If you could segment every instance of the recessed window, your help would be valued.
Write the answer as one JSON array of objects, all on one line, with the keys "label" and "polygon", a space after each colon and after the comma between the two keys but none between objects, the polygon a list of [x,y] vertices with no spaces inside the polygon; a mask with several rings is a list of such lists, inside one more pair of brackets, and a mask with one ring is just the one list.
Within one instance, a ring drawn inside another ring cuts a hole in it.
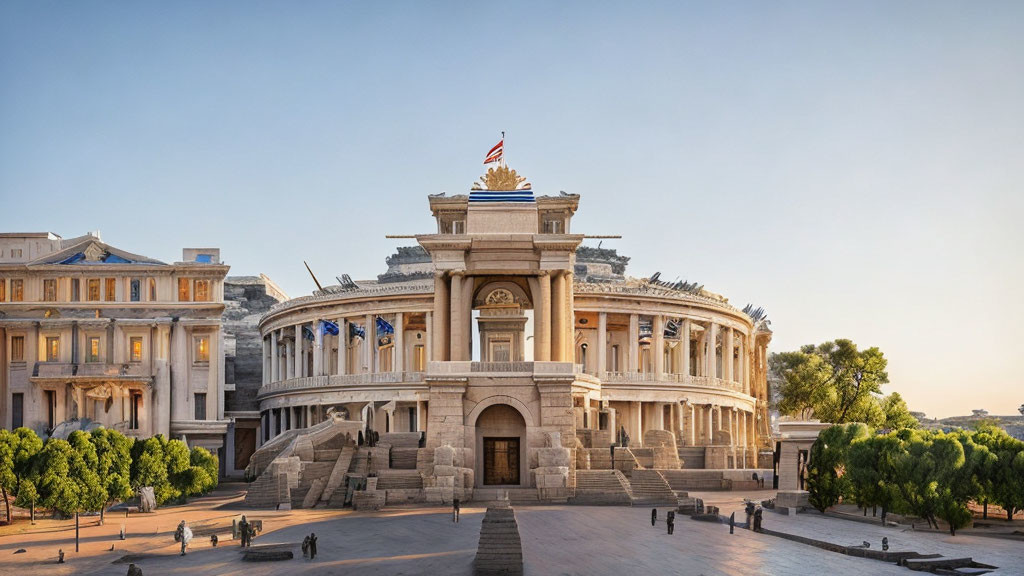
[{"label": "recessed window", "polygon": [[0,277],[0,302],[6,301],[6,279]]},{"label": "recessed window", "polygon": [[194,301],[201,302],[207,302],[211,300],[210,287],[210,280],[200,279],[196,279],[194,282],[194,288],[193,293],[194,297]]},{"label": "recessed window", "polygon": [[206,420],[206,393],[195,393],[195,420]]},{"label": "recessed window", "polygon": [[135,392],[131,393],[129,424],[129,429],[135,430],[139,430],[139,416],[142,403],[142,395]]},{"label": "recessed window", "polygon": [[87,301],[99,301],[101,298],[101,286],[100,279],[94,278],[92,279],[88,279],[87,290]]},{"label": "recessed window", "polygon": [[130,362],[137,363],[142,361],[143,349],[143,341],[142,337],[130,337]]},{"label": "recessed window", "polygon": [[74,302],[78,302],[80,299],[80,280],[77,278],[72,278],[70,286],[70,301]]},{"label": "recessed window", "polygon": [[24,336],[13,336],[11,339],[11,362],[24,362]]},{"label": "recessed window", "polygon": [[204,363],[209,362],[209,336],[201,336],[195,338],[195,362],[200,363],[200,362]]},{"label": "recessed window", "polygon": [[23,254],[23,249],[19,248],[17,249],[12,249],[11,252],[11,256],[13,259],[17,259],[22,258]]},{"label": "recessed window", "polygon": [[60,355],[60,341],[59,337],[48,337],[45,339],[46,345],[46,362],[55,362],[59,361]]},{"label": "recessed window", "polygon": [[45,394],[47,405],[47,430],[53,430],[56,424],[55,418],[56,416],[56,407],[57,403],[56,396],[56,391],[52,390],[46,390]]},{"label": "recessed window", "polygon": [[141,280],[134,278],[130,280],[130,301],[135,302],[139,302],[141,299]]},{"label": "recessed window", "polygon": [[189,279],[185,278],[178,278],[178,301],[185,302],[191,301],[190,287],[191,287]]},{"label": "recessed window", "polygon": [[24,297],[23,291],[24,289],[24,281],[21,279],[11,279],[11,291],[10,302],[19,302],[23,301]]},{"label": "recessed window", "polygon": [[55,302],[57,299],[57,283],[56,279],[43,279],[43,301],[50,302]]},{"label": "recessed window", "polygon": [[414,347],[413,362],[413,371],[425,371],[426,362],[425,347],[422,345],[417,345]]},{"label": "recessed window", "polygon": [[99,362],[101,350],[100,337],[94,336],[89,337],[87,342],[86,361],[89,362]]},{"label": "recessed window", "polygon": [[543,233],[548,234],[560,234],[564,233],[564,221],[560,219],[545,219],[543,225]]},{"label": "recessed window", "polygon": [[156,282],[154,278],[148,278],[149,292],[149,301],[157,301],[157,293]]},{"label": "recessed window", "polygon": [[465,234],[465,220],[457,220],[452,222],[452,234]]},{"label": "recessed window", "polygon": [[105,278],[105,301],[116,301],[116,278]]},{"label": "recessed window", "polygon": [[12,428],[16,429],[24,425],[24,393],[12,393]]}]

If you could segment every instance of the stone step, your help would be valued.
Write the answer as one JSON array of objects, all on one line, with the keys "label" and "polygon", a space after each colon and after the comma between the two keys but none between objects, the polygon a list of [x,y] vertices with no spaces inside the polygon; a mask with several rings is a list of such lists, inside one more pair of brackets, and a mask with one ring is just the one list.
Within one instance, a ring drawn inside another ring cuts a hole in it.
[{"label": "stone step", "polygon": [[335,463],[321,497],[321,501],[325,503],[330,501],[334,493],[339,487],[344,485],[344,480],[350,466],[353,457],[355,453],[355,447],[347,446],[342,449],[338,458]]}]

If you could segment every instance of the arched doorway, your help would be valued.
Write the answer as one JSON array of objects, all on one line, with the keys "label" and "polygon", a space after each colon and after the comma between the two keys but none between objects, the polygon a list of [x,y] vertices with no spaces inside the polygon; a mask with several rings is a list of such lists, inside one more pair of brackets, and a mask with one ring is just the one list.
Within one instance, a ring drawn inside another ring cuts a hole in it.
[{"label": "arched doorway", "polygon": [[498,486],[523,486],[527,484],[526,462],[524,457],[526,445],[526,423],[519,411],[506,404],[495,404],[483,410],[475,423],[477,474],[476,484],[481,487]]}]

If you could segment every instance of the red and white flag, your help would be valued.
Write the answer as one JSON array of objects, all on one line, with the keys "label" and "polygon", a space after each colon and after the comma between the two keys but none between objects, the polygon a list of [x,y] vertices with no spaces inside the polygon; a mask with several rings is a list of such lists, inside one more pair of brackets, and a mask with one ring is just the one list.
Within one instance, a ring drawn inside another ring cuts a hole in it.
[{"label": "red and white flag", "polygon": [[484,161],[484,164],[487,164],[501,161],[503,154],[503,138],[499,143],[494,146],[487,154]]}]

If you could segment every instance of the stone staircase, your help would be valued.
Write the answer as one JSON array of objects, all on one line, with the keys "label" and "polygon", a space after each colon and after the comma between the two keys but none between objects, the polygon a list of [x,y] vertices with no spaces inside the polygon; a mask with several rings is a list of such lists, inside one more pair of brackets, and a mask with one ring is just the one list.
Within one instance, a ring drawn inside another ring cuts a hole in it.
[{"label": "stone staircase", "polygon": [[478,548],[473,565],[474,576],[515,576],[523,574],[523,564],[522,545],[513,509],[508,507],[488,508],[481,525]]},{"label": "stone staircase", "polygon": [[663,475],[673,490],[680,492],[714,490],[723,490],[728,488],[723,478],[723,472],[720,470],[700,470],[684,469],[682,470],[669,470],[661,471]]},{"label": "stone staircase", "polygon": [[683,469],[704,469],[705,465],[705,447],[682,446],[678,448],[678,453]]},{"label": "stone staircase", "polygon": [[472,501],[475,503],[504,502],[507,496],[507,502],[511,504],[535,504],[539,502],[536,488],[474,488]]},{"label": "stone staircase", "polygon": [[347,446],[341,450],[321,495],[321,502],[326,504],[331,500],[334,493],[340,487],[344,490],[345,482],[345,478],[350,468],[355,451],[355,446]]},{"label": "stone staircase", "polygon": [[630,505],[633,499],[629,483],[619,470],[577,470],[576,477],[576,495],[571,501],[576,504],[587,505]]},{"label": "stone staircase", "polygon": [[378,471],[378,479],[377,488],[380,490],[403,490],[422,489],[423,485],[422,476],[415,470],[387,469]]},{"label": "stone staircase", "polygon": [[[290,499],[292,509],[302,508],[305,503],[309,502],[308,507],[316,504],[320,499],[325,484],[322,479],[331,474],[335,462],[303,462],[302,464],[298,486],[290,491]],[[311,489],[319,485],[319,492],[313,497],[309,497]]]},{"label": "stone staircase", "polygon": [[677,501],[676,495],[665,478],[659,470],[638,469],[633,471],[630,481],[634,505],[676,505]]}]

